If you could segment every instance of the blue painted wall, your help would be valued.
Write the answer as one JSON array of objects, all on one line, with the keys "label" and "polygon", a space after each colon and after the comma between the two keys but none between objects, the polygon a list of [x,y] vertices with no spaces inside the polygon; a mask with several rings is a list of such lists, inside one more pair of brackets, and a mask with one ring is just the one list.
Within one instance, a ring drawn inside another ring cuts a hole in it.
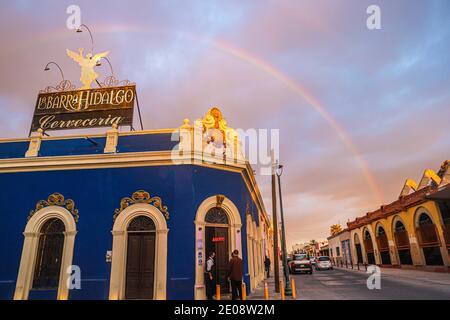
[{"label": "blue painted wall", "polygon": [[[58,192],[69,198],[74,200],[80,216],[75,243],[73,264],[80,266],[82,274],[82,290],[71,290],[70,299],[107,299],[109,291],[110,263],[105,262],[105,252],[112,249],[112,229],[114,209],[118,208],[121,199],[140,189],[161,197],[164,205],[168,205],[169,213],[167,295],[168,299],[194,299],[195,265],[195,232],[194,221],[197,208],[205,198],[218,194],[223,194],[236,204],[239,210],[243,224],[242,233],[242,243],[244,262],[244,273],[248,273],[245,217],[246,205],[252,201],[244,182],[240,174],[203,167],[189,165],[175,166],[73,170],[19,173],[4,173],[0,174],[0,256],[0,299],[9,299],[13,297],[23,242],[23,233],[27,220],[27,216],[39,200],[45,199],[54,192]],[[62,152],[58,147],[80,151],[76,147],[66,140],[59,140],[68,143],[41,150],[48,155]],[[137,146],[150,143],[144,139],[143,141],[124,141],[120,148],[138,150]],[[30,292],[30,299],[55,298],[55,292]],[[87,141],[78,140],[86,150],[92,148]],[[256,211],[255,205],[251,204],[252,211]],[[22,144],[18,144],[17,148],[24,149]],[[105,140],[97,139],[103,145]],[[246,276],[247,287],[250,287]],[[153,145],[159,144],[154,140]]]},{"label": "blue painted wall", "polygon": [[[43,139],[41,145],[39,152],[39,157],[84,155],[103,154],[106,138],[104,137],[93,137],[89,138],[79,137],[81,138],[51,139]],[[120,136],[118,142],[117,153],[134,152],[157,151],[171,150],[175,148],[179,141],[179,135],[167,133],[153,133],[149,134],[137,134]],[[24,158],[29,145],[29,141],[19,141],[15,142],[0,142],[0,159]]]}]

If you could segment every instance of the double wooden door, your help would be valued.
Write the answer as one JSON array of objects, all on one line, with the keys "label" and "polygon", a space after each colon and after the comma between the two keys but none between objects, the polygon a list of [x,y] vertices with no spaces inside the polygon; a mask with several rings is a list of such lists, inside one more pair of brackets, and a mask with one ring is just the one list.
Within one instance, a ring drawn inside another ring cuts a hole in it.
[{"label": "double wooden door", "polygon": [[126,266],[126,282],[125,299],[153,299],[154,293],[154,281],[155,249],[155,232],[138,232],[134,233],[128,233],[127,263]]}]

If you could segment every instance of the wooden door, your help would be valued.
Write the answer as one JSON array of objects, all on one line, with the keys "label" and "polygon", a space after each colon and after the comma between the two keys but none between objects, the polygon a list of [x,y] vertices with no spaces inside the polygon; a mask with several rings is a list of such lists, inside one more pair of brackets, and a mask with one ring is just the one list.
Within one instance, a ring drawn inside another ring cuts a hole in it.
[{"label": "wooden door", "polygon": [[154,275],[155,253],[155,232],[137,232],[128,234],[127,262],[126,271],[126,282],[125,299],[153,299],[154,292]]},{"label": "wooden door", "polygon": [[221,293],[226,293],[230,292],[229,282],[226,276],[228,271],[228,265],[230,257],[229,255],[228,238],[228,227],[206,227],[205,231],[206,245],[206,250],[208,255],[210,251],[214,251],[216,255],[214,261],[215,259],[215,267],[216,283],[221,285]]}]

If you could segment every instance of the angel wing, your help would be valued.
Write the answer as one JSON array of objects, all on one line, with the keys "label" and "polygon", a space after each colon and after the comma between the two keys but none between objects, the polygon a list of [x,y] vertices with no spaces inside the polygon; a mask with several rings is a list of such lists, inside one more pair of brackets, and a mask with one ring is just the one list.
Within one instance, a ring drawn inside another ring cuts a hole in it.
[{"label": "angel wing", "polygon": [[67,55],[74,60],[74,61],[79,63],[80,65],[83,60],[83,58],[81,54],[77,54],[77,53],[68,49],[66,49]]},{"label": "angel wing", "polygon": [[102,58],[106,57],[109,53],[109,51],[107,51],[105,52],[99,53],[93,56],[92,60],[94,60],[96,62],[100,60]]}]

